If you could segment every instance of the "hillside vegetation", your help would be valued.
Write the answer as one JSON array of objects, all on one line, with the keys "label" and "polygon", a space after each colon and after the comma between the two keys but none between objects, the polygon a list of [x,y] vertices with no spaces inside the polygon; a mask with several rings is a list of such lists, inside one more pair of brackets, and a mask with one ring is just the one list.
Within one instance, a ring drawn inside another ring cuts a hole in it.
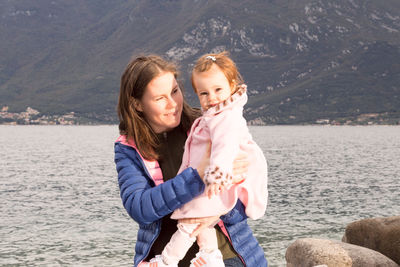
[{"label": "hillside vegetation", "polygon": [[249,102],[244,113],[248,120],[256,124],[276,124],[313,123],[322,119],[341,121],[358,118],[372,113],[386,120],[397,120],[400,116],[400,0],[373,1],[351,0],[315,1],[309,0],[287,1],[271,0],[267,1],[255,0],[244,1],[210,0],[185,1],[181,0],[138,0],[134,1],[78,0],[9,0],[0,2],[0,106],[8,106],[10,111],[17,112],[23,111],[29,106],[45,114],[64,114],[72,112],[91,121],[104,122],[117,122],[115,107],[117,103],[120,75],[131,57],[143,53],[157,53],[180,64],[188,99],[193,105],[197,105],[188,78],[190,69],[196,58],[205,53],[227,50],[237,63],[249,89]]}]

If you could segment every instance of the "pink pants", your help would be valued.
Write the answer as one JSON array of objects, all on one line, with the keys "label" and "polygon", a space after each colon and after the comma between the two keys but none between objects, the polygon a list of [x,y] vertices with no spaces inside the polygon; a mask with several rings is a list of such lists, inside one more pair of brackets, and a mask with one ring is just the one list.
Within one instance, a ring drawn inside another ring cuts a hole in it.
[{"label": "pink pants", "polygon": [[197,243],[201,251],[208,251],[210,252],[218,249],[218,245],[215,228],[211,226],[202,230],[196,238],[191,238],[190,234],[197,228],[198,224],[190,224],[178,223],[178,230],[172,235],[171,239],[164,249],[162,253],[163,261],[168,264],[177,263],[183,259],[189,249],[197,239]]}]

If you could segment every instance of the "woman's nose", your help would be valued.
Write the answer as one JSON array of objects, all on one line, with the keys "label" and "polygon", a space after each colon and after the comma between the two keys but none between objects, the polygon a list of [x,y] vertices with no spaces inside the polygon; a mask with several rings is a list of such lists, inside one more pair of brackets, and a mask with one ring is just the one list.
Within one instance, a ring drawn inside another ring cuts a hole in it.
[{"label": "woman's nose", "polygon": [[177,106],[177,104],[175,100],[171,97],[169,97],[168,100],[168,107],[173,107]]}]

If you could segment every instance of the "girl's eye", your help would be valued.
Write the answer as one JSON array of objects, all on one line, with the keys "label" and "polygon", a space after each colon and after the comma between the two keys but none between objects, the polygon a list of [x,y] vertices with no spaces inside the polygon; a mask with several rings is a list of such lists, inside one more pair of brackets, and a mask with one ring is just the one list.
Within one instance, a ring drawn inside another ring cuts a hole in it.
[{"label": "girl's eye", "polygon": [[218,88],[217,87],[216,92],[218,92],[222,90],[222,88]]},{"label": "girl's eye", "polygon": [[163,97],[158,97],[155,99],[155,101],[159,101],[163,99]]},{"label": "girl's eye", "polygon": [[203,96],[208,94],[206,93],[208,92],[200,92],[200,95],[204,95]]},{"label": "girl's eye", "polygon": [[173,93],[177,93],[179,89],[177,88],[176,87],[173,91]]}]

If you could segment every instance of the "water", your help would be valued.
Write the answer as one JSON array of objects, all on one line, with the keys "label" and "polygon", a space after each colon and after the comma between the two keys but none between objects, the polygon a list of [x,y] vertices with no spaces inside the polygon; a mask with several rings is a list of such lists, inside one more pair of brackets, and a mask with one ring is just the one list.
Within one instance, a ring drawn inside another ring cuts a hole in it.
[{"label": "water", "polygon": [[[116,126],[0,126],[0,194],[1,198],[0,243],[0,266],[131,266],[137,229],[136,224],[129,218],[121,204],[113,159],[113,142],[118,135]],[[400,175],[400,127],[392,126],[347,127],[313,126],[272,126],[250,128],[254,138],[262,148],[269,163],[269,204],[266,215],[262,219],[249,222],[262,246],[271,266],[284,266],[286,247],[299,238],[309,237],[341,240],[346,225],[352,221],[370,217],[400,215],[399,179]]]}]

